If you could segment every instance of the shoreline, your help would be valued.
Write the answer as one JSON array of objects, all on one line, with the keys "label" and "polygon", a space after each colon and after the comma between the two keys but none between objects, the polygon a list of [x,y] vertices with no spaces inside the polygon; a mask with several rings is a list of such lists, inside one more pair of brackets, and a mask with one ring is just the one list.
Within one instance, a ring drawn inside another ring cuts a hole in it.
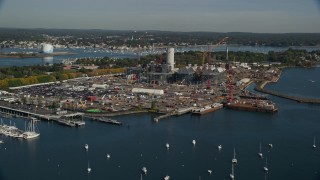
[{"label": "shoreline", "polygon": [[20,53],[14,54],[2,53],[0,54],[0,58],[8,58],[17,59],[34,58],[39,58],[50,57],[66,55],[73,55],[78,53],[70,52],[55,52],[51,54],[46,54],[38,53],[28,54]]}]

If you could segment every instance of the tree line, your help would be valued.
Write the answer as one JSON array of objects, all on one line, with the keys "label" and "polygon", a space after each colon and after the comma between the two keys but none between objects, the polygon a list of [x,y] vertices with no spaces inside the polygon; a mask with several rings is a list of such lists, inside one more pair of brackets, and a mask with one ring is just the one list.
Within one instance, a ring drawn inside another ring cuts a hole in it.
[{"label": "tree line", "polygon": [[[174,45],[183,45],[181,44],[189,45],[202,44],[200,45],[209,44],[214,44],[225,37],[229,37],[227,44],[236,44],[254,46],[273,46],[278,47],[301,46],[315,46],[320,45],[320,33],[256,33],[228,32],[224,33],[212,32],[182,32],[160,31],[126,31],[104,30],[83,30],[61,29],[22,29],[0,28],[0,42],[14,40],[13,44],[22,41],[34,41],[38,43],[47,42],[57,43],[62,45],[75,44],[82,46],[97,44],[103,44],[109,46],[121,46],[126,45],[130,47],[145,46],[152,46],[153,44]],[[0,44],[1,47],[6,47],[12,45],[10,44]]]}]

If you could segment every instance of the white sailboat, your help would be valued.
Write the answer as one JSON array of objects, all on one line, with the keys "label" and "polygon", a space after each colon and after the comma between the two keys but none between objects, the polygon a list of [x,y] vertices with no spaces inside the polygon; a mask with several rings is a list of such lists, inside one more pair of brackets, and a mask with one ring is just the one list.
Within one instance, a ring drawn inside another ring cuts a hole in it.
[{"label": "white sailboat", "polygon": [[222,145],[218,145],[218,150],[220,151],[222,149]]},{"label": "white sailboat", "polygon": [[261,151],[261,142],[260,145],[260,150],[258,154],[259,157],[262,158],[263,158],[263,155]]},{"label": "white sailboat", "polygon": [[192,140],[192,144],[195,145],[196,145],[196,140]]},{"label": "white sailboat", "polygon": [[86,150],[87,152],[89,147],[88,144],[85,144],[84,147]]},{"label": "white sailboat", "polygon": [[232,164],[232,171],[230,175],[230,178],[232,179],[236,178],[234,176],[234,164]]},{"label": "white sailboat", "polygon": [[30,139],[38,137],[40,134],[41,133],[37,133],[35,130],[35,120],[32,119],[28,124],[28,127],[27,127],[25,132],[22,134],[23,138],[28,139]]},{"label": "white sailboat", "polygon": [[316,138],[314,137],[313,149],[314,148],[316,148],[316,143],[315,145]]},{"label": "white sailboat", "polygon": [[169,180],[170,178],[169,174],[168,176],[167,174],[164,178],[164,180]]},{"label": "white sailboat", "polygon": [[90,169],[89,161],[88,163],[87,172],[90,173],[91,171],[91,167]]},{"label": "white sailboat", "polygon": [[208,172],[211,176],[212,173],[212,170],[209,169]]},{"label": "white sailboat", "polygon": [[169,143],[166,143],[166,147],[168,150],[170,146]]},{"label": "white sailboat", "polygon": [[233,165],[234,164],[237,164],[236,154],[235,151],[235,147],[234,150],[234,156],[232,160]]},{"label": "white sailboat", "polygon": [[146,167],[142,167],[142,172],[145,174],[147,174],[147,168]]},{"label": "white sailboat", "polygon": [[266,163],[264,167],[263,168],[266,173],[268,173],[267,158],[266,157]]}]

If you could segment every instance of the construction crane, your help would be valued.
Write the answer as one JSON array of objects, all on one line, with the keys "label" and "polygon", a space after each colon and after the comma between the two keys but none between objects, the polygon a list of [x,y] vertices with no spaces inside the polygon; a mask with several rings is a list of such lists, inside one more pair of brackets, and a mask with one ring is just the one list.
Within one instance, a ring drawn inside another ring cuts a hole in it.
[{"label": "construction crane", "polygon": [[228,50],[228,46],[226,49],[227,57],[226,55],[227,64],[226,68],[227,72],[227,82],[228,92],[228,96],[227,101],[229,102],[233,101],[233,93],[232,78],[233,80],[232,73],[232,66],[230,60],[229,62]]},{"label": "construction crane", "polygon": [[[229,37],[225,37],[222,39],[217,43],[213,45],[209,45],[208,48],[208,55],[207,53],[208,59],[208,78],[207,89],[210,89],[211,87],[210,72],[212,71],[210,71],[211,55],[211,50],[216,47],[220,45],[226,41]],[[203,54],[203,68],[204,66],[204,62],[205,54]]]}]

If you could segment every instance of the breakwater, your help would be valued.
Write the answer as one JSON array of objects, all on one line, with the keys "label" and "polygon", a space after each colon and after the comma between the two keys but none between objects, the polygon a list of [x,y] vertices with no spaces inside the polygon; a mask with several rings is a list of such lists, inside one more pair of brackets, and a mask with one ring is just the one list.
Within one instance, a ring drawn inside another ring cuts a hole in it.
[{"label": "breakwater", "polygon": [[275,91],[268,90],[264,88],[266,84],[270,83],[270,81],[265,81],[261,83],[253,89],[257,90],[256,91],[272,95],[288,99],[296,101],[302,103],[307,103],[320,104],[320,99],[313,98],[309,98],[296,96],[286,95],[286,94]]}]

